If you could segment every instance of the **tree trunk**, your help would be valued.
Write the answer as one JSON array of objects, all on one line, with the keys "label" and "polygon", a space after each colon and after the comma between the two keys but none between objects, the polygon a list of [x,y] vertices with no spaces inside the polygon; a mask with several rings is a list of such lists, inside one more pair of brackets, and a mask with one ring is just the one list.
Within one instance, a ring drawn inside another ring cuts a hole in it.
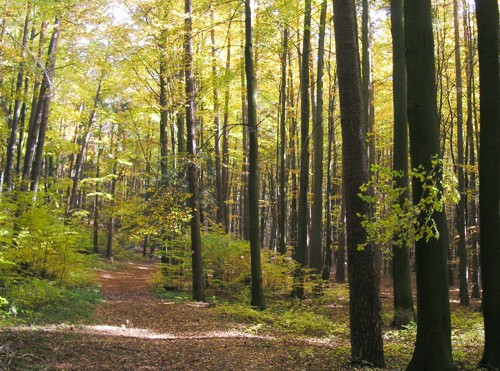
[{"label": "tree trunk", "polygon": [[79,183],[82,177],[82,171],[88,145],[92,131],[92,129],[96,121],[96,116],[101,97],[102,83],[104,75],[104,71],[102,71],[99,81],[93,104],[92,110],[89,117],[88,125],[85,129],[83,134],[80,138],[80,153],[78,153],[74,169],[74,173],[69,210],[77,208],[78,189]]},{"label": "tree trunk", "polygon": [[12,191],[14,180],[15,159],[16,154],[19,125],[21,113],[22,99],[21,100],[22,94],[26,62],[26,51],[28,47],[28,41],[30,32],[31,20],[31,3],[28,3],[26,12],[21,49],[21,54],[14,95],[14,106],[10,129],[10,133],[7,151],[7,158],[4,175],[4,183],[8,192]]},{"label": "tree trunk", "polygon": [[[167,126],[168,122],[167,99],[167,83],[166,78],[167,70],[164,49],[165,47],[162,43],[161,47],[160,60],[160,94],[159,98],[160,108],[160,163],[161,180],[160,183],[164,188],[168,183],[168,149]],[[183,124],[178,126],[183,127]]]},{"label": "tree trunk", "polygon": [[[440,156],[440,138],[437,105],[431,4],[431,0],[406,0],[404,6],[406,60],[408,83],[408,113],[411,162],[412,168],[422,167],[429,174],[433,174],[440,187],[442,180],[442,164],[432,164],[433,157]],[[417,339],[412,359],[408,367],[409,370],[435,369],[444,370],[453,370],[453,363],[451,349],[451,333],[447,265],[448,234],[445,213],[434,211],[431,216],[434,220],[439,233],[439,239],[432,237],[428,240],[424,238],[416,242],[417,308],[418,318]],[[413,199],[416,204],[427,196],[423,183],[414,177],[413,182]]]},{"label": "tree trunk", "polygon": [[[212,78],[213,92],[214,118],[215,135],[214,136],[215,141],[214,145],[215,151],[215,171],[216,193],[216,202],[217,204],[216,219],[217,224],[224,226],[225,219],[224,215],[225,205],[225,201],[223,193],[222,165],[221,146],[221,140],[222,134],[220,105],[218,84],[218,71],[216,61],[215,29],[214,27],[213,27],[210,34],[211,36]],[[214,24],[214,14],[213,7],[211,7],[211,20]]]},{"label": "tree trunk", "polygon": [[[394,178],[396,188],[405,189],[399,200],[400,207],[404,205],[405,200],[409,199],[408,156],[407,98],[406,93],[406,73],[404,43],[404,33],[403,0],[391,0],[391,27],[393,43],[393,94],[394,116],[394,141],[393,170],[399,172],[400,176]],[[394,314],[392,325],[398,328],[416,320],[412,295],[409,254],[410,246],[401,234],[397,239],[402,239],[401,246],[393,247],[393,257],[392,261],[394,294]]]},{"label": "tree trunk", "polygon": [[286,230],[287,208],[286,181],[287,180],[286,167],[287,158],[286,153],[287,146],[286,141],[287,111],[287,74],[288,36],[289,32],[287,26],[285,26],[283,34],[283,46],[281,65],[282,70],[280,96],[281,105],[280,124],[280,133],[279,164],[280,168],[279,175],[279,233],[278,251],[282,254],[286,254]]},{"label": "tree trunk", "polygon": [[187,151],[190,158],[187,167],[187,171],[190,197],[188,202],[191,209],[192,217],[190,222],[191,232],[192,270],[193,299],[197,301],[205,301],[205,280],[203,270],[202,247],[200,224],[200,199],[198,177],[198,164],[197,147],[195,106],[195,81],[193,67],[193,22],[192,18],[193,8],[192,0],[185,0],[185,67],[186,89],[186,119],[187,135],[188,139],[187,144]]},{"label": "tree trunk", "polygon": [[360,215],[368,215],[369,206],[358,197],[360,186],[369,181],[363,112],[359,55],[357,37],[357,28],[355,2],[351,0],[335,0],[334,5],[334,18],[337,64],[340,98],[341,119],[343,142],[343,183],[345,187],[347,228],[348,263],[350,300],[351,357],[354,363],[368,363],[376,367],[385,367],[381,329],[382,321],[379,283],[380,279],[377,261],[377,252],[372,244],[368,244],[364,249],[360,250],[358,246],[366,243],[366,232],[361,223]]},{"label": "tree trunk", "polygon": [[314,167],[313,184],[313,199],[311,225],[311,238],[310,242],[311,256],[311,266],[317,274],[321,274],[323,266],[323,168],[323,155],[324,151],[323,144],[324,139],[323,120],[323,88],[324,66],[325,43],[327,0],[323,0],[321,7],[319,41],[318,45],[317,80],[317,93],[316,116],[313,132]]},{"label": "tree trunk", "polygon": [[468,274],[467,251],[467,233],[466,216],[467,194],[465,180],[466,181],[464,151],[464,129],[462,93],[462,75],[460,45],[460,33],[458,9],[458,0],[453,1],[454,16],[455,50],[456,85],[457,101],[457,138],[458,156],[457,160],[458,188],[461,197],[457,206],[457,224],[459,239],[459,243],[458,247],[460,260],[459,267],[459,287],[460,305],[469,306]]},{"label": "tree trunk", "polygon": [[293,296],[300,298],[304,298],[303,275],[302,269],[307,263],[308,234],[309,214],[308,192],[309,190],[309,132],[310,110],[310,73],[309,64],[311,44],[311,0],[305,0],[305,9],[303,33],[303,45],[301,61],[301,111],[300,121],[301,125],[300,168],[300,180],[298,206],[297,235],[297,244],[294,251],[294,260],[298,263],[295,280]]},{"label": "tree trunk", "polygon": [[43,79],[40,91],[40,101],[37,107],[37,117],[40,117],[40,124],[37,138],[36,149],[33,161],[31,175],[31,190],[34,194],[34,200],[36,200],[36,196],[41,173],[45,139],[47,130],[51,101],[53,95],[54,81],[53,82],[55,71],[57,50],[59,41],[61,21],[61,17],[59,15],[55,22],[54,29],[51,40]]},{"label": "tree trunk", "polygon": [[[229,199],[230,195],[229,172],[229,121],[230,86],[230,82],[227,82],[224,97],[224,117],[222,137],[222,167],[221,171],[222,183],[222,196],[223,200]],[[227,49],[226,64],[225,69],[227,74],[230,70],[231,66],[231,37],[228,29]],[[229,209],[227,205],[224,205],[224,224],[226,233],[229,233]]]},{"label": "tree trunk", "polygon": [[480,234],[481,252],[480,256],[483,288],[483,310],[485,333],[485,346],[480,365],[492,369],[500,369],[500,217],[499,213],[500,195],[498,188],[498,176],[500,172],[500,80],[499,51],[499,9],[497,0],[476,0],[476,11],[478,31],[479,72],[480,90],[480,147],[479,160]]},{"label": "tree trunk", "polygon": [[245,0],[245,68],[247,87],[248,120],[249,144],[249,163],[248,186],[249,219],[251,259],[252,294],[251,305],[262,310],[266,308],[263,286],[259,230],[259,187],[258,138],[257,105],[256,79],[254,69],[253,42],[253,32],[254,10],[255,9],[254,0]]}]

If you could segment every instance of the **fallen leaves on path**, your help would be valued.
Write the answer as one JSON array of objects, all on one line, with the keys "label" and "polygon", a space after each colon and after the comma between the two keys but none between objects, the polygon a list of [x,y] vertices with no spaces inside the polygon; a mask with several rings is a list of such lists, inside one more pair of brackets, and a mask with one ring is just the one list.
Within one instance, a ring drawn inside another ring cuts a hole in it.
[{"label": "fallen leaves on path", "polygon": [[12,368],[92,370],[288,370],[322,370],[341,369],[347,364],[349,353],[339,356],[338,348],[334,358],[334,348],[339,346],[328,340],[293,339],[282,336],[259,335],[247,332],[243,326],[230,322],[206,306],[188,302],[176,303],[156,299],[150,294],[151,280],[160,267],[153,263],[128,263],[121,269],[101,272],[100,279],[105,300],[96,310],[95,324],[89,326],[75,325],[55,325],[36,329],[26,328],[12,328],[0,332],[0,344],[9,344],[5,364]]}]

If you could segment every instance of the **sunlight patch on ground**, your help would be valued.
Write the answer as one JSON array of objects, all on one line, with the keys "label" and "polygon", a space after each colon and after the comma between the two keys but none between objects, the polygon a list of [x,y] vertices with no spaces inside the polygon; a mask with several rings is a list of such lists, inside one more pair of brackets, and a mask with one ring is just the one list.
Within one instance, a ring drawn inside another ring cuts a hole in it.
[{"label": "sunlight patch on ground", "polygon": [[126,337],[157,340],[198,340],[209,339],[246,338],[272,340],[276,340],[276,338],[271,336],[258,335],[245,332],[236,329],[224,331],[215,331],[195,333],[182,333],[178,334],[166,333],[159,333],[146,329],[134,328],[128,327],[124,325],[120,326],[104,325],[69,325],[64,324],[60,325],[52,325],[40,327],[17,327],[11,329],[17,331],[29,331],[34,330],[50,332],[71,333],[93,334],[93,335]]}]

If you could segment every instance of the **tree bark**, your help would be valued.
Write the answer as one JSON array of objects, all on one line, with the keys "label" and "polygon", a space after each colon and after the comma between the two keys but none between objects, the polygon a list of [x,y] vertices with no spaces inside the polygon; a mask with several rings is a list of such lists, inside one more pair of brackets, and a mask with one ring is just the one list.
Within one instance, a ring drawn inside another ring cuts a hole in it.
[{"label": "tree bark", "polygon": [[49,47],[44,76],[40,90],[40,101],[37,107],[37,117],[40,117],[40,124],[37,137],[36,150],[34,156],[31,173],[31,190],[34,194],[34,201],[36,198],[42,167],[45,140],[47,129],[51,103],[53,92],[56,61],[56,56],[59,42],[61,21],[61,16],[58,16],[55,22],[54,29]]},{"label": "tree bark", "polygon": [[481,252],[480,256],[483,287],[483,310],[485,333],[485,348],[480,364],[485,367],[493,369],[500,369],[500,217],[499,213],[500,201],[500,193],[498,187],[498,176],[500,172],[500,80],[499,51],[499,8],[497,0],[476,0],[476,10],[478,33],[479,70],[480,92],[480,149],[479,158],[480,236]]},{"label": "tree bark", "polygon": [[353,0],[334,0],[334,21],[339,88],[343,145],[343,183],[345,187],[347,227],[348,262],[350,301],[351,358],[353,362],[367,362],[376,367],[384,367],[383,344],[381,330],[381,307],[379,283],[380,279],[377,261],[377,252],[372,244],[368,244],[364,249],[358,249],[358,245],[366,243],[366,232],[361,223],[361,218],[357,215],[366,215],[369,211],[369,206],[358,197],[360,186],[369,180],[368,171],[361,85],[359,52],[357,38],[357,27],[355,3]]},{"label": "tree bark", "polygon": [[309,66],[311,43],[311,0],[305,0],[305,9],[303,33],[303,44],[301,60],[301,112],[300,121],[301,125],[300,168],[300,178],[298,208],[297,233],[297,244],[294,251],[294,259],[298,264],[295,276],[295,282],[293,295],[298,298],[304,298],[303,275],[302,268],[306,265],[307,261],[308,235],[309,211],[308,195],[309,189],[309,138],[310,104],[310,70]]},{"label": "tree bark", "polygon": [[[404,4],[406,59],[408,85],[408,113],[411,162],[412,168],[422,167],[428,174],[432,174],[441,188],[442,176],[442,165],[431,164],[434,157],[440,156],[440,140],[435,73],[431,2],[430,0],[406,0]],[[424,238],[416,242],[417,309],[418,317],[417,337],[413,357],[407,369],[412,370],[435,369],[453,370],[453,361],[451,351],[451,333],[447,265],[448,234],[445,213],[434,211],[431,215],[439,232],[439,239],[431,237],[428,241]],[[427,196],[422,183],[414,176],[413,183],[413,199],[416,204]]]},{"label": "tree bark", "polygon": [[205,301],[205,282],[203,270],[202,247],[200,224],[200,199],[198,177],[197,140],[196,134],[195,99],[195,81],[193,67],[193,7],[192,0],[185,0],[185,67],[186,89],[186,96],[187,100],[186,105],[187,151],[190,158],[187,167],[187,173],[190,193],[189,204],[191,208],[192,217],[190,222],[191,232],[192,270],[193,299],[197,301]]},{"label": "tree bark", "polygon": [[286,151],[287,147],[286,140],[287,112],[287,72],[288,38],[289,32],[286,24],[283,33],[283,46],[281,65],[282,69],[280,95],[281,106],[280,121],[280,131],[279,164],[280,168],[279,175],[279,224],[278,233],[279,235],[278,250],[281,254],[286,254],[286,222],[287,216],[286,183],[287,178],[286,169],[286,164],[287,160]]},{"label": "tree bark", "polygon": [[[391,27],[393,43],[393,95],[394,117],[394,141],[393,170],[399,172],[400,176],[395,177],[395,187],[406,190],[400,196],[399,203],[402,207],[409,196],[408,161],[408,143],[406,77],[404,42],[404,31],[403,0],[391,0]],[[391,325],[400,327],[416,320],[412,295],[409,254],[410,246],[403,236],[396,237],[402,239],[401,246],[393,247],[393,257],[392,261],[394,294],[394,315]]]},{"label": "tree bark", "polygon": [[457,226],[459,238],[459,242],[458,246],[460,263],[459,264],[459,288],[460,304],[467,307],[469,303],[468,274],[467,249],[467,238],[466,209],[467,201],[465,165],[464,152],[464,131],[463,108],[463,90],[460,45],[460,28],[458,10],[458,0],[453,0],[454,22],[455,59],[456,79],[457,109],[457,139],[458,155],[457,160],[458,190],[460,194],[460,199],[457,208]]},{"label": "tree bark", "polygon": [[259,220],[259,187],[258,138],[256,80],[254,68],[253,41],[254,0],[245,0],[245,68],[247,87],[248,120],[249,144],[249,163],[248,186],[249,219],[251,259],[252,292],[251,305],[263,311],[266,307],[263,289],[263,281],[261,259]]},{"label": "tree bark", "polygon": [[96,116],[98,107],[100,103],[102,87],[102,84],[104,76],[104,72],[102,72],[99,80],[97,89],[94,100],[92,109],[89,116],[88,126],[85,129],[83,134],[80,138],[80,153],[78,153],[74,169],[74,174],[69,209],[75,209],[77,206],[78,193],[78,189],[79,183],[82,177],[82,172],[84,161],[85,161],[86,153],[93,127],[96,121]]},{"label": "tree bark", "polygon": [[323,0],[321,7],[319,40],[318,45],[317,80],[317,92],[316,115],[313,133],[313,139],[314,161],[313,166],[314,170],[313,177],[313,199],[311,223],[311,237],[310,241],[311,257],[311,266],[317,274],[321,274],[323,266],[323,159],[324,149],[323,144],[324,129],[323,110],[324,104],[323,93],[325,40],[326,24],[327,0]]},{"label": "tree bark", "polygon": [[14,98],[14,106],[10,128],[10,133],[7,151],[7,156],[4,175],[4,183],[8,192],[12,191],[14,180],[15,159],[16,154],[19,125],[21,113],[23,84],[24,80],[26,61],[26,51],[28,47],[28,41],[30,32],[31,20],[31,3],[28,3],[26,10],[26,15],[24,25],[20,60],[15,89]]}]

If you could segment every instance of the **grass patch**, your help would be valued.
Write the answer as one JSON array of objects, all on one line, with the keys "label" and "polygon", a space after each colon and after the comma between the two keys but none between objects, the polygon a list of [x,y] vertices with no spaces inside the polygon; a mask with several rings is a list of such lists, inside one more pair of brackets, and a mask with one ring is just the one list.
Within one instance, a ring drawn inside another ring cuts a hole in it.
[{"label": "grass patch", "polygon": [[26,324],[32,325],[69,322],[74,323],[88,323],[92,321],[94,313],[95,306],[103,300],[102,294],[99,288],[92,286],[84,288],[67,288],[63,286],[58,286],[45,280],[37,279],[32,279],[19,285],[10,291],[8,299],[9,305],[4,307],[2,312],[0,312],[0,326]]}]

